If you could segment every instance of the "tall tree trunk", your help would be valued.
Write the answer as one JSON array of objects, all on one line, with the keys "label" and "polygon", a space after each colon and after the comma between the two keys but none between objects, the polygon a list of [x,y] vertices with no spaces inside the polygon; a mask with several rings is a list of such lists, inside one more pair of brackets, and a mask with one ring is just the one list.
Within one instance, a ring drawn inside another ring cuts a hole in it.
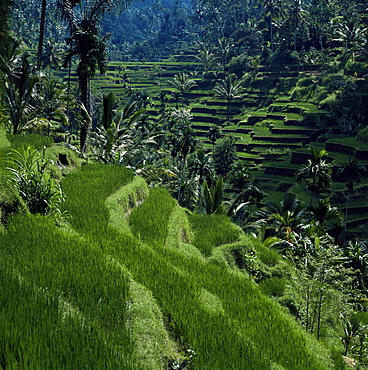
[{"label": "tall tree trunk", "polygon": [[41,9],[40,27],[39,36],[38,50],[37,59],[37,70],[40,71],[41,67],[43,44],[45,30],[46,10],[47,0],[42,0]]},{"label": "tall tree trunk", "polygon": [[81,103],[85,106],[85,111],[82,110],[82,117],[84,117],[83,121],[81,125],[80,136],[80,148],[82,153],[85,151],[88,132],[90,124],[91,112],[90,95],[89,88],[89,84],[88,67],[82,66],[80,75],[79,76],[79,83],[80,95]]}]

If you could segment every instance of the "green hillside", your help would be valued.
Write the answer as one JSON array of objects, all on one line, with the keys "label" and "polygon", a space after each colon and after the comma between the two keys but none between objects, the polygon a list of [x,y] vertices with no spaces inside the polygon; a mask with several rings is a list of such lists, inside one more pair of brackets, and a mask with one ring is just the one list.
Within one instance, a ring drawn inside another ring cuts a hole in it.
[{"label": "green hillside", "polygon": [[[49,216],[33,215],[23,212],[7,219],[7,227],[0,232],[1,273],[0,338],[0,366],[5,369],[65,368],[102,369],[247,369],[343,369],[341,356],[333,343],[318,341],[299,326],[289,312],[274,299],[284,293],[272,294],[267,279],[258,280],[236,262],[236,252],[242,250],[259,261],[253,265],[274,283],[294,274],[294,268],[281,257],[233,224],[224,216],[194,215],[179,206],[166,190],[156,188],[148,189],[144,181],[122,166],[88,163],[62,177],[61,185],[66,200],[62,207],[65,221],[57,223]],[[9,150],[9,144],[2,135],[2,153]]]}]

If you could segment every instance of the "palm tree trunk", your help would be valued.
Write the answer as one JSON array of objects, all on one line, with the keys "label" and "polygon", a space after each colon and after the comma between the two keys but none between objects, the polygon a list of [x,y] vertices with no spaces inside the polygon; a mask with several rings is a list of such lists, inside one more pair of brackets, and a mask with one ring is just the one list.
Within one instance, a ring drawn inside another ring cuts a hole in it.
[{"label": "palm tree trunk", "polygon": [[227,111],[228,125],[230,125],[230,101],[228,98],[227,105]]},{"label": "palm tree trunk", "polygon": [[345,212],[344,226],[343,239],[343,247],[345,247],[346,243],[346,239],[347,223],[348,211],[350,196],[350,189],[348,189],[346,205]]},{"label": "palm tree trunk", "polygon": [[[86,111],[89,116],[85,117],[84,121],[81,126],[80,135],[80,147],[82,154],[85,150],[86,144],[89,127],[89,118],[90,116],[91,118],[91,109],[89,93],[89,79],[87,74],[82,72],[80,75],[79,79],[79,83],[81,102],[84,106]],[[82,116],[86,115],[85,114],[82,110]]]},{"label": "palm tree trunk", "polygon": [[46,11],[46,0],[42,0],[41,9],[40,27],[39,36],[38,50],[37,59],[37,70],[40,71],[41,67],[42,53],[45,27]]}]

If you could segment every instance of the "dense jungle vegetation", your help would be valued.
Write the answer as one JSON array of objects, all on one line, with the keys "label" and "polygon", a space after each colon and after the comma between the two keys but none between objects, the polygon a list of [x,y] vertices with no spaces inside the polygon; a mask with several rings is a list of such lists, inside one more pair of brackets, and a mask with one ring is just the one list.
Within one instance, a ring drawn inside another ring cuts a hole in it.
[{"label": "dense jungle vegetation", "polygon": [[279,369],[367,369],[368,363],[368,14],[366,1],[326,0],[116,0],[0,0],[0,107],[0,368],[5,369]]}]

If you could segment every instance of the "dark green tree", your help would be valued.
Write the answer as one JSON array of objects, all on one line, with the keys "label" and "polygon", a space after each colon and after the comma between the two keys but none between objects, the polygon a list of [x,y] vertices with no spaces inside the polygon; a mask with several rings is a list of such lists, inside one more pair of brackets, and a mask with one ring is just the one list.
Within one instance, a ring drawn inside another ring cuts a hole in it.
[{"label": "dark green tree", "polygon": [[235,144],[235,138],[231,136],[226,136],[216,144],[213,151],[213,161],[215,170],[218,175],[222,176],[226,176],[237,157],[237,150]]},{"label": "dark green tree", "polygon": [[307,164],[302,168],[296,172],[295,177],[297,182],[300,184],[303,178],[307,180],[307,189],[311,192],[310,204],[312,204],[313,197],[315,193],[325,189],[331,184],[332,180],[331,175],[332,171],[331,164],[326,162],[326,158],[328,154],[324,149],[319,151],[313,147],[309,147],[311,155],[311,159],[308,159]]}]

